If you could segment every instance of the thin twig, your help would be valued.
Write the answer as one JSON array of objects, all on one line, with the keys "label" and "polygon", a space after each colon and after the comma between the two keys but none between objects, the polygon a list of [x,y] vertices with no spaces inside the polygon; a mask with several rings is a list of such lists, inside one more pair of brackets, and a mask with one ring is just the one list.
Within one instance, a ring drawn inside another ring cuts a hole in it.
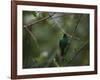
[{"label": "thin twig", "polygon": [[83,15],[80,15],[80,16],[79,20],[78,20],[76,25],[73,31],[73,35],[72,33],[73,36],[74,34],[75,33],[78,26],[80,22]]},{"label": "thin twig", "polygon": [[[80,18],[78,20],[74,29],[73,29],[72,36],[74,36],[75,33],[81,20],[81,21],[82,15],[80,15]],[[70,40],[70,43],[72,42],[72,39]],[[71,47],[70,45],[69,47]],[[71,45],[71,44],[70,44]]]},{"label": "thin twig", "polygon": [[55,13],[54,14],[47,16],[39,20],[33,22],[27,25],[24,25],[24,27],[29,27],[35,24],[45,20],[53,16]]},{"label": "thin twig", "polygon": [[[59,29],[64,33],[71,38],[78,40],[80,39],[76,37],[74,37],[70,34],[65,31],[58,23],[54,18],[56,17],[51,17],[54,21]],[[58,18],[57,16],[56,18]],[[49,15],[50,15],[50,14],[49,13]]]},{"label": "thin twig", "polygon": [[83,45],[78,51],[73,54],[75,54],[74,57],[66,64],[69,64],[74,61],[77,56],[79,55],[81,50],[85,48],[88,44],[88,41],[83,44]]},{"label": "thin twig", "polygon": [[[65,32],[65,31],[58,23],[54,18],[55,17],[51,17],[57,26],[62,32],[67,34],[67,35],[71,37],[71,35],[69,33]],[[49,15],[50,15],[50,14],[49,13]]]},{"label": "thin twig", "polygon": [[[75,33],[81,20],[82,16],[81,14],[80,17],[77,22],[75,28],[73,30],[72,35],[73,37]],[[71,48],[71,44],[72,40],[71,38],[69,48]],[[68,63],[72,61],[77,55],[75,55],[72,60],[68,62]]]},{"label": "thin twig", "polygon": [[39,45],[36,38],[32,33],[26,26],[25,28],[32,38],[35,42],[38,49],[39,49]]},{"label": "thin twig", "polygon": [[60,67],[55,58],[53,60],[55,65],[58,67]]},{"label": "thin twig", "polygon": [[[81,20],[82,15],[80,15],[80,17],[77,22],[75,28],[73,30],[72,35],[74,38],[74,35],[76,31]],[[70,41],[69,46],[67,50],[67,53],[68,51],[71,47],[71,43],[73,38],[71,38]],[[75,56],[73,58],[77,56],[75,54]],[[69,60],[68,64],[70,62]],[[67,55],[67,54],[66,53],[66,55]],[[72,60],[73,60],[73,59],[72,58]]]},{"label": "thin twig", "polygon": [[[82,16],[81,14],[80,17],[76,24],[75,28],[73,30],[72,35],[73,37],[75,33],[81,20]],[[71,38],[70,42],[70,44],[72,40]]]}]

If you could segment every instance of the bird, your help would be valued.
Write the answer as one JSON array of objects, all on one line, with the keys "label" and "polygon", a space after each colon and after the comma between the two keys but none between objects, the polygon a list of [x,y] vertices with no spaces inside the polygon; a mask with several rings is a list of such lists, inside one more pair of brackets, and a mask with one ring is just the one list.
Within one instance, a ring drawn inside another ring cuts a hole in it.
[{"label": "bird", "polygon": [[65,51],[68,45],[68,36],[64,33],[62,38],[59,42],[59,44],[61,55],[62,59],[65,55]]}]

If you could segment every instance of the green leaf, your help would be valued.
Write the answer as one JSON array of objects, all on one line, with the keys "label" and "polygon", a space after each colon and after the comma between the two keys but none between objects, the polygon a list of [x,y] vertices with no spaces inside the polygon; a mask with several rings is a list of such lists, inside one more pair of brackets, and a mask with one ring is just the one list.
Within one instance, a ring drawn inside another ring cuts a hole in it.
[{"label": "green leaf", "polygon": [[37,17],[37,13],[34,11],[32,11],[33,16],[36,17]]}]

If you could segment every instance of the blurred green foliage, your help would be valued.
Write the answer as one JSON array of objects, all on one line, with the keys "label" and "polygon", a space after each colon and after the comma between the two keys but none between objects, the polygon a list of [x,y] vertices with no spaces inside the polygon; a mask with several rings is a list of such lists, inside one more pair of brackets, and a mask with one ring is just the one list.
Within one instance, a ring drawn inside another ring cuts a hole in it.
[{"label": "blurred green foliage", "polygon": [[[67,13],[62,13],[56,12],[58,13],[47,12],[43,12],[27,11],[23,11],[23,68],[34,68],[49,67],[74,66],[82,66],[89,65],[89,14],[85,14]],[[61,40],[64,33],[66,33],[67,36],[68,34],[70,44],[69,45],[68,49],[66,49],[64,58],[62,61],[61,56],[61,52],[59,46],[59,41]]]}]

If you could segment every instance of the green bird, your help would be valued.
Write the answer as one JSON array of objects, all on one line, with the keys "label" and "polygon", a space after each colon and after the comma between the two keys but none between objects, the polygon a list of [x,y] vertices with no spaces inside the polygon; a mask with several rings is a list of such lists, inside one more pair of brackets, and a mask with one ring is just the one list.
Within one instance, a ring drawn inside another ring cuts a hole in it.
[{"label": "green bird", "polygon": [[65,51],[69,43],[68,42],[68,36],[65,34],[64,34],[62,39],[60,40],[59,45],[61,53],[61,54],[62,59],[65,55]]}]

